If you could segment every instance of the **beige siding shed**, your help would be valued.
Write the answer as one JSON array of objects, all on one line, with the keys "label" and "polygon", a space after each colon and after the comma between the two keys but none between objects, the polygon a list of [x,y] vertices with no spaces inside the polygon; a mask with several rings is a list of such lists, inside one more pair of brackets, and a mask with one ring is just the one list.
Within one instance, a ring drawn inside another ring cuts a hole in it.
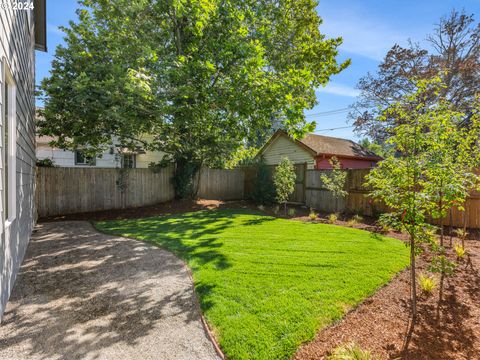
[{"label": "beige siding shed", "polygon": [[274,138],[262,151],[262,155],[267,165],[274,165],[279,164],[284,157],[288,157],[290,161],[296,164],[302,164],[307,163],[309,168],[313,168],[315,163],[313,155],[299,145],[292,139],[282,135]]}]

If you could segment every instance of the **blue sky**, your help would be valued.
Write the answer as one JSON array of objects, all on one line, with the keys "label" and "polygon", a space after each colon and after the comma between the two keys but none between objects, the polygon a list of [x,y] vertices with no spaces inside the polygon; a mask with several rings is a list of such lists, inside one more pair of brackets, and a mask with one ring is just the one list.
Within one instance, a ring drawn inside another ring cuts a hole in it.
[{"label": "blue sky", "polygon": [[[318,105],[306,112],[307,118],[317,122],[317,133],[325,135],[354,139],[358,138],[351,127],[329,131],[322,130],[349,126],[345,112],[340,111],[334,114],[313,115],[322,112],[343,109],[355,102],[356,91],[355,86],[359,78],[369,72],[374,72],[384,55],[393,44],[405,45],[409,39],[423,43],[426,36],[442,16],[449,13],[453,8],[465,9],[467,13],[474,13],[478,22],[480,15],[480,0],[336,0],[320,0],[317,10],[323,20],[320,30],[329,37],[343,36],[344,42],[340,48],[339,61],[350,58],[352,62],[351,66],[331,79],[331,83],[317,91]],[[62,43],[63,34],[57,27],[61,25],[67,25],[69,20],[76,20],[77,0],[48,0],[47,5],[47,29],[48,53],[37,52],[37,83],[48,74],[55,49],[58,44]]]}]

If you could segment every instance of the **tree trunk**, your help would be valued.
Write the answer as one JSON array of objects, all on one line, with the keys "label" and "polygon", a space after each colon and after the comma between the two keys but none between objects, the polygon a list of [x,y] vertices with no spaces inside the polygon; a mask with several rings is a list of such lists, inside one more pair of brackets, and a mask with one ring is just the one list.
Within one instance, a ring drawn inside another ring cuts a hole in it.
[{"label": "tree trunk", "polygon": [[450,211],[450,247],[454,246],[453,245],[453,208],[451,208]]},{"label": "tree trunk", "polygon": [[175,191],[175,195],[176,199],[192,199],[195,195],[195,175],[199,172],[200,168],[200,163],[192,161],[188,158],[184,157],[185,158],[176,159],[175,168],[175,173],[173,179],[173,183]]},{"label": "tree trunk", "polygon": [[468,205],[467,207],[465,203],[465,210],[463,215],[464,217],[463,232],[463,236],[461,237],[462,243],[462,247],[465,248],[464,239],[465,241],[467,226],[467,217]]},{"label": "tree trunk", "polygon": [[410,235],[410,252],[411,274],[411,293],[412,315],[412,323],[416,323],[417,309],[417,305],[416,282],[416,277],[415,254],[415,239],[413,235]]},{"label": "tree trunk", "polygon": [[[443,227],[444,220],[442,215],[443,201],[443,197],[442,199],[443,193],[441,190],[439,193],[439,199],[440,197],[439,204],[439,208],[438,208],[440,216],[440,227],[441,231],[440,240],[440,244],[443,248],[444,244],[444,225]],[[443,185],[441,184],[440,184],[441,186]]]},{"label": "tree trunk", "polygon": [[443,216],[440,220],[440,244],[443,248],[444,244],[444,221]]}]

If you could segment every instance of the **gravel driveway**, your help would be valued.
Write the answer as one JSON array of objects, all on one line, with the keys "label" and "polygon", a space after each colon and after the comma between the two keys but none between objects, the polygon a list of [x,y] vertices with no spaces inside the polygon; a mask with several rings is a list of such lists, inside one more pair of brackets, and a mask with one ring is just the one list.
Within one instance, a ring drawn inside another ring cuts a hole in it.
[{"label": "gravel driveway", "polygon": [[68,221],[39,224],[29,246],[0,328],[0,359],[219,359],[203,327],[188,271],[182,261],[170,253],[156,247],[134,240],[97,233],[88,222]]}]

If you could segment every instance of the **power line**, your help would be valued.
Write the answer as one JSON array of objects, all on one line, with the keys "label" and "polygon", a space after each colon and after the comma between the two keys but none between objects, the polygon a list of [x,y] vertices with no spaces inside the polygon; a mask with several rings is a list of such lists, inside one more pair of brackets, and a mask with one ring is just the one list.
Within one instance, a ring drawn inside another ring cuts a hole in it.
[{"label": "power line", "polygon": [[354,127],[354,125],[350,125],[352,126],[346,126],[342,127],[332,128],[316,130],[314,132],[332,131],[334,130],[350,128]]},{"label": "power line", "polygon": [[337,114],[349,111],[350,110],[351,110],[348,106],[347,108],[343,108],[331,110],[323,112],[321,112],[310,114],[305,115],[305,117],[320,116],[324,116]]}]

